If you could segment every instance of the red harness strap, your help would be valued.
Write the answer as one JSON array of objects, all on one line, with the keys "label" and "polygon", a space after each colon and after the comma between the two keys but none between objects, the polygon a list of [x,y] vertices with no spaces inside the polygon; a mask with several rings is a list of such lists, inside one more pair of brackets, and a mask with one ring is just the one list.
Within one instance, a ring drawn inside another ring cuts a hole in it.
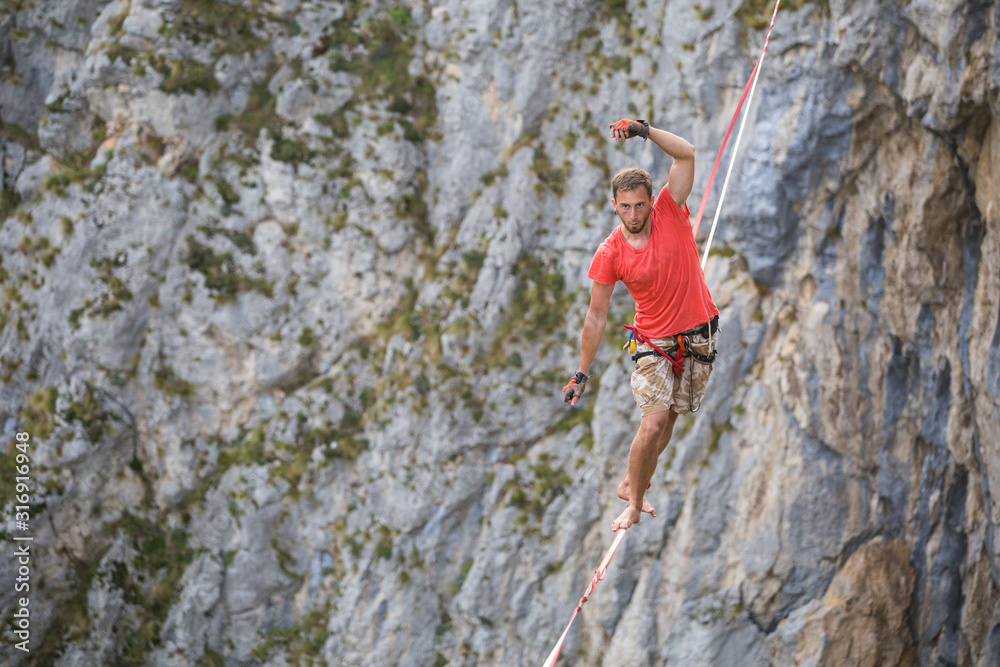
[{"label": "red harness strap", "polygon": [[656,352],[667,359],[671,363],[675,375],[679,375],[683,373],[683,365],[685,349],[685,340],[683,336],[677,334],[677,356],[675,357],[662,350],[633,326],[625,324],[624,328],[633,332],[636,339],[640,342],[648,344]]}]

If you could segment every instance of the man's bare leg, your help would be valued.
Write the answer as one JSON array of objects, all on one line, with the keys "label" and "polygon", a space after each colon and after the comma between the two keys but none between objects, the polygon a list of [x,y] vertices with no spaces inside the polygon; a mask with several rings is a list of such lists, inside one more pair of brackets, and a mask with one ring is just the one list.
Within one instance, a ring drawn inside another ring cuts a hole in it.
[{"label": "man's bare leg", "polygon": [[[668,411],[667,421],[663,428],[661,435],[657,444],[657,458],[664,452],[670,441],[675,423],[678,415],[672,408]],[[626,501],[630,500],[631,492],[631,488],[629,482],[629,472],[627,468],[620,483],[617,488],[617,493],[618,497]],[[642,505],[641,511],[648,513],[655,517],[655,510],[648,500],[644,499]],[[632,446],[633,448],[641,433],[640,428],[633,441]]]},{"label": "man's bare leg", "polygon": [[624,511],[612,524],[612,530],[627,529],[633,524],[639,522],[644,501],[644,493],[656,467],[661,442],[664,438],[669,439],[669,435],[663,435],[671,430],[677,414],[669,410],[643,417],[637,434],[630,448],[627,475],[630,498]]},{"label": "man's bare leg", "polygon": [[[628,475],[628,467],[622,479],[616,490],[618,497],[625,501],[629,501],[631,496]],[[641,511],[648,513],[655,517],[655,509],[648,500],[644,498],[643,501]],[[630,452],[638,445],[636,444],[642,435],[641,427],[637,432],[630,447]]]}]

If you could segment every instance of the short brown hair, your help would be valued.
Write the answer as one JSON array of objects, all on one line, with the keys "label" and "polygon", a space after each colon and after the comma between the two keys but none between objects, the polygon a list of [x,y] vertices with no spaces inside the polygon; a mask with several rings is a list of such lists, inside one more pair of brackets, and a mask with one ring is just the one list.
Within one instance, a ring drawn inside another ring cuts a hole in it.
[{"label": "short brown hair", "polygon": [[641,186],[646,189],[648,196],[652,197],[652,183],[651,176],[643,170],[638,168],[633,167],[624,169],[614,176],[612,183],[613,196],[616,200],[619,191],[636,189]]}]

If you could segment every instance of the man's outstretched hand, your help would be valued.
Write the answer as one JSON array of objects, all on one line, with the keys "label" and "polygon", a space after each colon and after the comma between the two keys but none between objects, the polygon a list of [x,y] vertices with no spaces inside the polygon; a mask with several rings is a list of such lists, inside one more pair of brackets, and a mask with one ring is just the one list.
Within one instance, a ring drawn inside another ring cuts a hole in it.
[{"label": "man's outstretched hand", "polygon": [[585,389],[585,384],[590,377],[579,371],[573,375],[569,383],[563,387],[564,398],[564,402],[568,403],[574,407],[583,394]]},{"label": "man's outstretched hand", "polygon": [[649,130],[649,125],[645,120],[637,119],[639,120],[622,119],[610,125],[611,131],[611,137],[617,141],[623,142],[628,138],[639,136],[643,138],[644,140],[648,138]]}]

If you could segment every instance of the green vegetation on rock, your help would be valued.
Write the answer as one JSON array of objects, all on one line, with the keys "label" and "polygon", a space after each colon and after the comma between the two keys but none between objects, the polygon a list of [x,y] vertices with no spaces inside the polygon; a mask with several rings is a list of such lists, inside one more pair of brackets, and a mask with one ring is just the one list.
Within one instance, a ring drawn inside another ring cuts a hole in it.
[{"label": "green vegetation on rock", "polygon": [[115,561],[112,565],[110,585],[122,591],[125,604],[130,606],[131,626],[123,640],[123,652],[124,664],[145,664],[150,651],[161,645],[160,634],[170,609],[177,599],[179,580],[198,552],[188,545],[188,533],[182,528],[176,527],[168,531],[160,521],[126,513],[121,519],[103,529],[107,536],[120,531],[135,554],[127,563]]},{"label": "green vegetation on rock", "polygon": [[65,153],[54,174],[49,175],[43,182],[43,189],[59,196],[65,196],[68,187],[72,184],[82,184],[89,192],[103,176],[105,171],[104,165],[92,168],[91,163],[96,153],[96,143],[91,150]]},{"label": "green vegetation on rock", "polygon": [[286,627],[272,629],[266,636],[252,651],[253,657],[258,660],[266,661],[279,650],[284,662],[295,665],[313,664],[311,658],[319,658],[327,636],[327,625],[329,621],[329,609],[307,611],[296,623]]},{"label": "green vegetation on rock", "polygon": [[[751,30],[762,30],[768,28],[775,4],[772,0],[744,0],[733,16]],[[828,0],[786,0],[781,5],[781,12],[792,12],[808,4],[815,4],[821,16],[830,17],[830,12]]]},{"label": "green vegetation on rock", "polygon": [[220,85],[211,68],[189,59],[172,61],[164,73],[165,77],[160,86],[163,91],[169,93],[183,93],[192,95],[200,91],[211,93],[219,89]]},{"label": "green vegetation on rock", "polygon": [[239,4],[209,0],[181,0],[174,20],[167,23],[160,29],[162,34],[185,38],[195,45],[210,44],[215,47],[219,55],[226,53],[249,53],[266,45],[270,41],[266,38],[267,16],[257,11],[261,4],[261,0],[251,0]]},{"label": "green vegetation on rock", "polygon": [[212,248],[201,243],[192,235],[186,238],[188,249],[181,258],[191,269],[200,273],[205,277],[205,286],[211,293],[213,300],[219,304],[234,302],[238,294],[254,289],[269,298],[273,297],[273,282],[260,277],[249,276],[240,270],[231,251],[216,253]]},{"label": "green vegetation on rock", "polygon": [[405,139],[419,144],[433,129],[437,119],[436,92],[432,82],[424,76],[410,76],[409,69],[415,39],[412,35],[412,17],[408,8],[392,9],[358,25],[357,7],[351,6],[325,36],[317,52],[326,52],[331,70],[348,72],[360,77],[359,96],[368,100],[384,96],[389,99],[388,110],[405,118],[400,120]]},{"label": "green vegetation on rock", "polygon": [[530,486],[521,480],[520,474],[515,471],[515,476],[503,486],[508,494],[507,505],[515,507],[521,511],[516,523],[521,526],[532,520],[539,521],[550,503],[558,496],[566,494],[566,488],[572,483],[572,479],[561,467],[553,466],[548,453],[541,453],[538,462],[530,467],[534,479]]}]

